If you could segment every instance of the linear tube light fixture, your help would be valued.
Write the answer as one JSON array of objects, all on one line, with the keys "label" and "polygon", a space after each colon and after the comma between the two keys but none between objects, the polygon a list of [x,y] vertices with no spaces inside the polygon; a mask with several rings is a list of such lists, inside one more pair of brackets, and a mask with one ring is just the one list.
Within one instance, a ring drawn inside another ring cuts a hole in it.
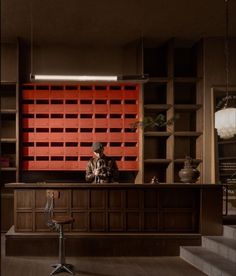
[{"label": "linear tube light fixture", "polygon": [[30,78],[32,80],[39,80],[45,81],[43,80],[58,81],[117,81],[119,77],[115,76],[104,76],[80,75],[37,75],[39,74],[33,75],[31,73]]},{"label": "linear tube light fixture", "polygon": [[148,75],[144,74],[142,75],[132,75],[112,76],[105,76],[79,75],[48,75],[30,74],[30,80],[33,81],[47,81],[45,80],[52,81],[113,81],[133,81],[144,82],[148,81]]}]

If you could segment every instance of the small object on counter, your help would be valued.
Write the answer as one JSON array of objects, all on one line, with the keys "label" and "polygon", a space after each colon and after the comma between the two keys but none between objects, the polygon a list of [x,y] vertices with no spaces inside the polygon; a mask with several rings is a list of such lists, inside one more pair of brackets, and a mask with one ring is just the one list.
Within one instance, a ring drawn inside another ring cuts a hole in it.
[{"label": "small object on counter", "polygon": [[181,182],[186,183],[195,183],[199,177],[200,176],[200,172],[193,166],[193,162],[191,157],[186,155],[184,163],[184,168],[179,171],[179,175]]},{"label": "small object on counter", "polygon": [[159,182],[157,177],[156,176],[152,176],[154,177],[152,178],[150,183],[153,184],[158,184]]}]

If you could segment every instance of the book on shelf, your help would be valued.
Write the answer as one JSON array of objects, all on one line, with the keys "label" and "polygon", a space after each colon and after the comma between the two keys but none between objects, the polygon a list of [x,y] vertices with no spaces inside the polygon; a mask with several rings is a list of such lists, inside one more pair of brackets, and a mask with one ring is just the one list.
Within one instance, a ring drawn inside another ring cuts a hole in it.
[{"label": "book on shelf", "polygon": [[233,163],[222,163],[221,161],[220,166],[225,167],[230,167],[228,166],[232,167],[236,167],[236,163],[235,162]]},{"label": "book on shelf", "polygon": [[236,170],[236,168],[229,168],[231,167],[227,168],[229,167],[223,167],[225,168],[220,167],[220,170],[224,171],[228,170],[232,170],[230,171],[235,172]]},{"label": "book on shelf", "polygon": [[232,171],[232,175],[235,171],[236,173],[236,163],[227,163],[223,162],[225,163],[220,163],[219,167],[220,171]]}]

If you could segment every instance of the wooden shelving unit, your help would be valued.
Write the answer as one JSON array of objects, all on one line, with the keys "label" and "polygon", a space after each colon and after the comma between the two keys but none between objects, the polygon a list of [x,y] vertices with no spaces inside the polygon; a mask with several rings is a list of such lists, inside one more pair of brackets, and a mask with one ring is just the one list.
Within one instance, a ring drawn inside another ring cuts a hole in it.
[{"label": "wooden shelving unit", "polygon": [[13,191],[5,188],[3,184],[10,182],[17,182],[19,179],[18,152],[19,154],[18,147],[18,88],[17,83],[13,82],[1,82],[1,92],[0,96],[1,110],[0,114],[1,116],[1,136],[0,138],[1,156],[0,170],[1,174],[1,231],[4,232],[8,230],[12,226],[13,222]]},{"label": "wooden shelving unit", "polygon": [[[144,47],[144,73],[149,75],[149,80],[143,87],[144,117],[150,116],[154,118],[159,114],[164,114],[167,120],[178,116],[174,123],[165,127],[157,128],[144,128],[144,143],[143,152],[144,172],[143,177],[144,182],[150,182],[153,176],[157,176],[159,182],[166,183],[173,183],[180,182],[178,173],[184,164],[184,159],[186,155],[191,156],[198,170],[202,171],[202,137],[203,133],[202,118],[202,48],[200,42],[193,45],[185,44],[172,40],[164,45],[156,47]],[[202,183],[201,176],[197,182]]]}]

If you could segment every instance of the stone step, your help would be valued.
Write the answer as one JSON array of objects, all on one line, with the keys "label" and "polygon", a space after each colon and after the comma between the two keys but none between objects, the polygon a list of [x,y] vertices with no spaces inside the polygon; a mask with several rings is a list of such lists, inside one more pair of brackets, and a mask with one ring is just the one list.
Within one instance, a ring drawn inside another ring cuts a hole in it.
[{"label": "stone step", "polygon": [[223,228],[223,233],[224,237],[230,238],[236,240],[236,225],[224,225]]},{"label": "stone step", "polygon": [[225,236],[203,236],[202,239],[202,247],[203,247],[231,261],[236,263],[236,240],[224,237]]},{"label": "stone step", "polygon": [[180,249],[180,257],[203,272],[206,274],[210,276],[235,276],[236,274],[236,263],[233,262],[207,249],[200,246],[181,246]]}]

